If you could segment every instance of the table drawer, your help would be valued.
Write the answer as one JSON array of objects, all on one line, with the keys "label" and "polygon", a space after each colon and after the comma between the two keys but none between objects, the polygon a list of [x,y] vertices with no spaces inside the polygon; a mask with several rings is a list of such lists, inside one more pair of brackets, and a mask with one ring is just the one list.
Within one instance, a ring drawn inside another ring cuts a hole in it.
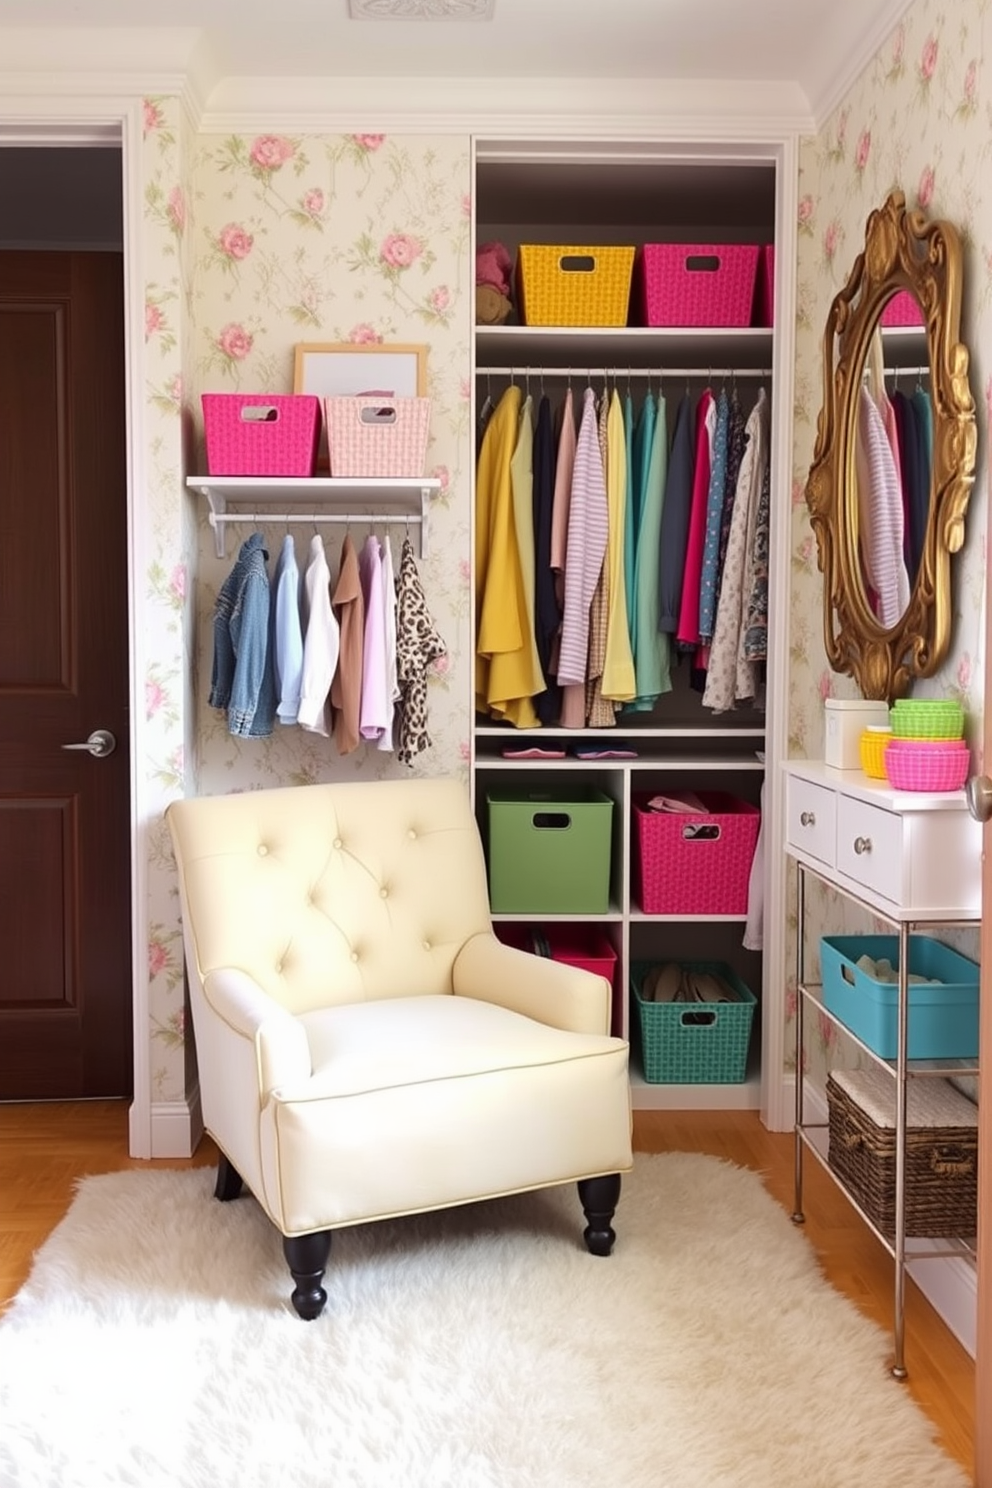
[{"label": "table drawer", "polygon": [[903,817],[887,810],[849,797],[839,796],[837,810],[837,869],[849,878],[898,905],[903,902],[904,876],[905,821]]},{"label": "table drawer", "polygon": [[836,794],[828,788],[791,775],[787,781],[786,827],[788,844],[831,867],[835,866],[836,842]]}]

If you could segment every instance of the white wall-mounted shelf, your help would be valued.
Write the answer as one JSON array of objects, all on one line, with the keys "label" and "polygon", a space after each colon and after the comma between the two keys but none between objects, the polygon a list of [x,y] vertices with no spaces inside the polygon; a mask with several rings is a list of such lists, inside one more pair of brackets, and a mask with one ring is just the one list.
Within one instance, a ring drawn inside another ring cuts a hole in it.
[{"label": "white wall-mounted shelf", "polygon": [[426,477],[357,479],[342,477],[268,477],[204,476],[187,478],[188,488],[204,496],[208,502],[210,525],[215,529],[217,557],[224,558],[226,549],[224,529],[228,523],[274,524],[309,523],[314,525],[360,523],[401,523],[420,527],[420,556],[426,555],[429,501],[440,490],[440,479]]}]

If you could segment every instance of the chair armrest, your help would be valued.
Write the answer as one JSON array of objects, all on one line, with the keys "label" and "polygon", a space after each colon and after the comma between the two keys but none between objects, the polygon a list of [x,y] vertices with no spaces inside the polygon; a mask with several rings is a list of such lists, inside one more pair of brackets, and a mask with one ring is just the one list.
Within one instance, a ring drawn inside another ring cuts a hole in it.
[{"label": "chair armrest", "polygon": [[312,1073],[311,1055],[306,1030],[295,1016],[264,992],[246,972],[232,968],[221,968],[207,974],[203,982],[204,998],[216,1016],[232,1031],[254,1044],[259,1090],[263,1102],[277,1088],[308,1081]]},{"label": "chair armrest", "polygon": [[493,934],[485,931],[470,938],[458,953],[453,966],[453,993],[496,1004],[562,1030],[595,1034],[610,1034],[611,990],[609,982],[597,974],[505,945]]}]

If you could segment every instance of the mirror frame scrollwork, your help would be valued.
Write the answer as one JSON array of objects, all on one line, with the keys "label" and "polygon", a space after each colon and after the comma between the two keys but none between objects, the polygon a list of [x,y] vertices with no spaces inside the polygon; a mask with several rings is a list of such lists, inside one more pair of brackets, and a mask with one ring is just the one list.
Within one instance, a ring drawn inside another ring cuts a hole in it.
[{"label": "mirror frame scrollwork", "polygon": [[[904,194],[895,192],[867,218],[865,245],[828,313],[823,341],[823,401],[805,494],[823,576],[824,640],[831,668],[854,677],[864,698],[892,700],[906,692],[915,678],[932,676],[947,654],[953,612],[949,561],[964,541],[964,519],[974,479],[976,444],[975,406],[969,384],[969,352],[959,339],[963,258],[959,236],[952,224],[906,208]],[[887,299],[900,290],[909,290],[920,304],[925,324],[933,421],[933,445],[929,511],[921,556],[906,611],[895,625],[884,629],[870,607],[863,580],[858,544],[858,498],[854,458],[860,389],[872,337]]]}]

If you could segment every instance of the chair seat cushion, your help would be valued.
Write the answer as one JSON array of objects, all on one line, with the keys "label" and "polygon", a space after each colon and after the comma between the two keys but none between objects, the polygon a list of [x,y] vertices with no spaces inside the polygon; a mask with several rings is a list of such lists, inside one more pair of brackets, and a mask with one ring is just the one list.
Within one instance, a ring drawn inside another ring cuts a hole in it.
[{"label": "chair seat cushion", "polygon": [[623,1046],[610,1037],[562,1031],[496,1005],[455,995],[426,995],[329,1007],[299,1016],[309,1039],[313,1076],[306,1089],[292,1093],[310,1099],[349,1096],[397,1087],[599,1057]]},{"label": "chair seat cushion", "polygon": [[274,1091],[261,1114],[261,1153],[265,1206],[284,1234],[292,1234],[465,1202],[596,1174],[622,1171],[630,1167],[630,1109],[626,1042],[608,1036],[561,1031],[496,1005],[458,995],[425,995],[337,1006],[300,1015],[311,1047],[312,1077]]}]

